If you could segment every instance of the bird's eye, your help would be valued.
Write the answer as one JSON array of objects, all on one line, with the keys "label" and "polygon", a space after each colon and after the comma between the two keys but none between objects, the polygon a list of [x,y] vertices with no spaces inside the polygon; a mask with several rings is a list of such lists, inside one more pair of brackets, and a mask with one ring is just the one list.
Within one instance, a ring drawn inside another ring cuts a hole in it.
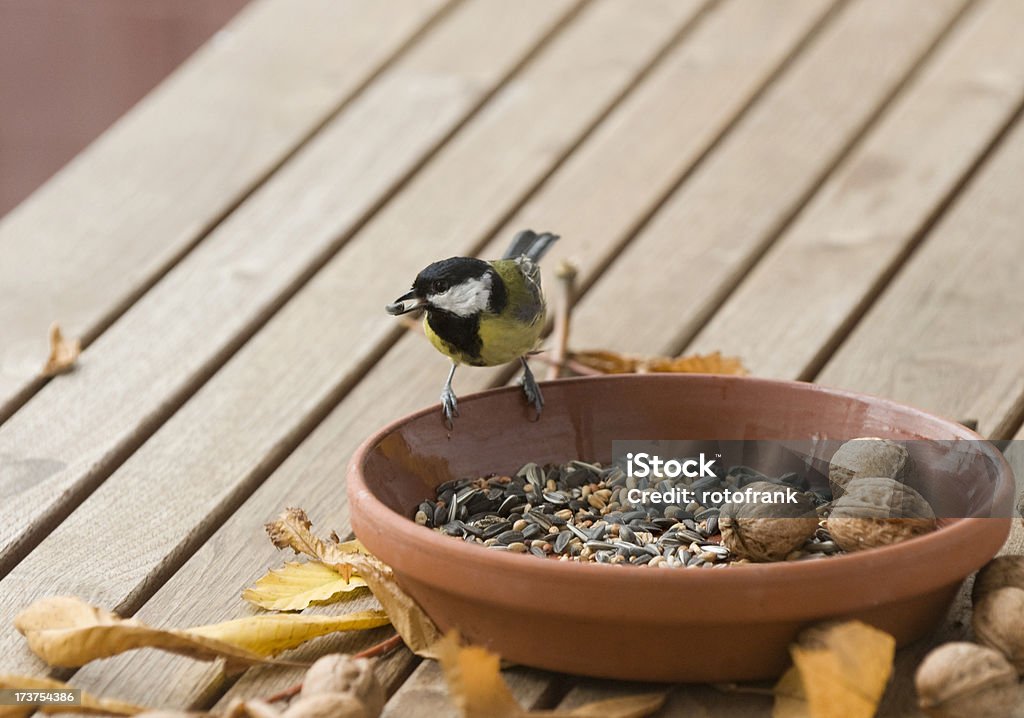
[{"label": "bird's eye", "polygon": [[449,285],[447,281],[441,280],[435,280],[431,286],[432,293],[436,294],[440,294],[445,292],[449,289]]}]

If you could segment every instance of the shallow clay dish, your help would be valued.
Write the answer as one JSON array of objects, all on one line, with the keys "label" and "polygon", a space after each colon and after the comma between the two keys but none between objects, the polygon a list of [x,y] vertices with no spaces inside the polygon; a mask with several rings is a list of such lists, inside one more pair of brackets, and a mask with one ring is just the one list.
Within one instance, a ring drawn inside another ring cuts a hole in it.
[{"label": "shallow clay dish", "polygon": [[[901,645],[928,633],[944,615],[962,580],[996,554],[1009,532],[1009,518],[950,519],[936,532],[896,545],[814,561],[740,566],[717,570],[662,569],[570,563],[490,550],[445,536],[410,520],[416,504],[433,495],[433,487],[451,478],[515,472],[527,461],[562,463],[570,459],[609,461],[612,439],[795,439],[817,434],[840,439],[862,436],[982,441],[964,426],[886,400],[802,383],[707,375],[624,375],[544,383],[546,406],[541,421],[533,422],[517,387],[459,398],[460,417],[449,437],[437,406],[400,419],[371,436],[351,459],[348,482],[354,531],[371,552],[393,567],[400,583],[444,630],[455,626],[469,642],[484,645],[512,662],[567,673],[645,681],[714,682],[772,678],[788,665],[787,647],[801,627],[830,618],[859,618],[891,633]],[[943,480],[944,502],[971,502],[976,495],[993,496],[998,516],[1008,516],[1013,496],[1011,471],[994,446],[982,444],[990,470],[947,475]],[[966,504],[964,517],[977,509]]]}]

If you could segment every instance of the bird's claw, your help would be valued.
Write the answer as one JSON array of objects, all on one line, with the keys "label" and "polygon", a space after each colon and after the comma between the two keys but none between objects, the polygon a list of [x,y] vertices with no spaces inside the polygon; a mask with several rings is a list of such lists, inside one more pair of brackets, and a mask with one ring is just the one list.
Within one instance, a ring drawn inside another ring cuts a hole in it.
[{"label": "bird's claw", "polygon": [[543,409],[544,401],[541,390],[528,366],[521,379],[521,385],[525,396],[528,402],[533,405],[536,411],[536,420],[539,419]]},{"label": "bird's claw", "polygon": [[442,411],[446,424],[449,429],[453,429],[453,419],[459,416],[457,404],[457,398],[454,392],[451,388],[446,386],[442,391],[440,396],[440,400],[442,404]]}]

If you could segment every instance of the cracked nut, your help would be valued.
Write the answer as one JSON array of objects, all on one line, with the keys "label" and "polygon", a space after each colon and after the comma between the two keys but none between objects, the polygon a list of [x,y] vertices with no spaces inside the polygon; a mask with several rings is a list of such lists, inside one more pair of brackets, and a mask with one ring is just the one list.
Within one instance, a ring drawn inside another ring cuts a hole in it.
[{"label": "cracked nut", "polygon": [[356,658],[346,654],[331,654],[320,658],[309,668],[304,679],[301,694],[303,698],[318,694],[329,693],[352,694],[366,706],[366,715],[370,718],[375,718],[382,713],[386,698],[384,690],[377,678],[374,669],[374,661],[366,658]]},{"label": "cracked nut", "polygon": [[831,458],[829,469],[829,478],[834,498],[839,498],[845,492],[847,484],[859,478],[885,477],[904,482],[909,473],[911,462],[909,454],[905,446],[892,440],[870,437],[864,437],[848,441],[840,446]]},{"label": "cracked nut", "polygon": [[937,524],[933,511],[927,501],[914,489],[890,478],[873,477],[856,479],[846,486],[846,491],[835,503],[826,522],[827,529],[837,544],[845,551],[852,551],[883,546],[900,542],[936,530]]},{"label": "cracked nut", "polygon": [[[768,502],[728,503],[721,507],[719,526],[723,545],[739,558],[746,558],[753,561],[772,561],[783,560],[788,554],[804,545],[814,534],[819,525],[813,501],[805,494],[797,493],[797,503]],[[762,481],[749,484],[744,488],[756,492],[778,492],[785,488],[773,483]]]},{"label": "cracked nut", "polygon": [[1018,691],[1018,674],[1003,655],[993,649],[966,642],[946,643],[931,651],[920,665],[914,678],[920,709],[932,718],[1004,718],[1010,714],[1017,701]]},{"label": "cracked nut", "polygon": [[977,640],[982,644],[1000,651],[1016,669],[1018,673],[1024,673],[1024,589],[1007,586],[990,591],[975,604],[972,619],[972,623]]},{"label": "cracked nut", "polygon": [[987,594],[1002,587],[1014,587],[1024,589],[1024,556],[1014,555],[1007,555],[994,558],[981,569],[976,576],[972,592],[972,601],[975,606]]}]

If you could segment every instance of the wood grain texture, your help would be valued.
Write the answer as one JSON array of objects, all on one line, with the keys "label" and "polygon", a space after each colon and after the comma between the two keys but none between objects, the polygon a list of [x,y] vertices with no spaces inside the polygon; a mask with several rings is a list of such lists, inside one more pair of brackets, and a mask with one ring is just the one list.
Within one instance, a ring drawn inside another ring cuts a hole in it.
[{"label": "wood grain texture", "polygon": [[1024,370],[1019,359],[1024,356],[1024,295],[1021,291],[1021,230],[1024,212],[1017,189],[1024,169],[1024,122],[1018,124],[917,252],[856,327],[817,378],[821,383],[849,387],[884,395],[942,415],[977,418],[981,432],[997,438],[1009,438],[1018,427],[1024,398]]},{"label": "wood grain texture", "polygon": [[[193,551],[196,544],[249,494],[378,357],[380,342],[393,336],[397,325],[381,310],[393,291],[402,291],[416,271],[439,254],[436,239],[445,227],[460,229],[457,247],[479,244],[486,227],[533,187],[623,93],[701,7],[701,3],[660,0],[637,7],[611,1],[591,4],[440,153],[213,378],[0,584],[0,605],[6,617],[40,593],[70,592],[108,606],[135,606]],[[0,635],[7,671],[36,666],[7,627]],[[367,293],[365,277],[377,278],[382,295]],[[531,125],[528,120],[541,107],[550,121]],[[116,551],[104,541],[115,533],[120,539]],[[174,689],[158,674],[159,690]],[[382,264],[382,248],[393,256]],[[377,384],[374,401],[381,401]]]},{"label": "wood grain texture", "polygon": [[[570,261],[578,268],[581,287],[591,284],[626,242],[695,166],[709,153],[775,77],[826,20],[835,3],[781,0],[755,3],[727,2],[715,9],[554,174],[540,191],[506,222],[479,255],[486,258],[501,257],[510,236],[524,227],[557,231],[563,238],[548,253],[542,266],[544,286],[550,289],[556,280],[555,271],[562,261]],[[498,377],[506,372],[500,368],[491,372]]]},{"label": "wood grain texture", "polygon": [[[344,463],[359,439],[389,419],[435,400],[445,363],[419,336],[402,340],[323,424],[183,569],[142,608],[140,615],[158,617],[174,616],[177,623],[203,621],[210,615],[235,615],[238,586],[252,581],[281,558],[267,545],[260,551],[261,524],[289,502],[319,507],[343,500],[339,488],[327,479],[343,474]],[[156,656],[153,663],[140,666],[137,659],[113,670],[106,666],[85,669],[76,678],[80,683],[122,694],[138,681],[127,674],[160,675],[185,671],[173,684],[180,686],[170,695],[144,681],[140,689],[156,693],[169,706],[198,700],[208,691],[180,687],[220,685],[220,677],[208,668],[176,659]],[[682,50],[694,42],[700,48],[738,36],[739,28],[719,21],[716,13],[665,61],[674,68],[680,53],[692,59],[694,50]],[[266,695],[295,677],[288,675],[270,675],[262,672],[244,680],[231,694]],[[666,75],[659,67],[627,101],[631,114],[657,110],[647,87],[660,87]],[[808,27],[823,6],[794,5],[784,21],[795,26],[788,34],[780,27],[777,34],[795,41],[801,26]],[[695,91],[691,102],[712,117],[728,108],[732,93],[725,93],[723,102]],[[179,611],[181,593],[201,584],[208,591],[216,584],[215,598]],[[469,371],[458,377],[460,389],[470,391],[486,386],[486,373]],[[723,58],[720,65],[709,59],[705,86],[735,70],[735,66]],[[423,704],[422,693],[408,699],[409,691],[403,687],[396,711],[401,712]],[[783,55],[780,38],[772,37],[764,44],[765,59]],[[231,554],[231,570],[225,573],[211,557]],[[725,17],[745,28],[741,18],[731,13]],[[630,205],[625,205],[618,221],[627,221]],[[433,675],[429,667],[419,669],[415,676]],[[348,526],[342,505],[338,505],[343,526]],[[522,683],[522,696],[529,699],[526,682]],[[604,170],[613,174],[616,166],[609,163]],[[402,392],[393,391],[397,382],[402,385]],[[629,124],[620,126],[626,132],[633,128]]]},{"label": "wood grain texture", "polygon": [[[1024,97],[1024,3],[999,0],[981,5],[964,19],[943,47],[854,152],[827,181],[793,226],[777,241],[688,348],[699,353],[718,350],[740,357],[757,376],[809,378],[902,262],[930,221],[941,211],[997,135],[1014,116]],[[900,321],[916,317],[903,336],[921,331],[924,337],[934,337],[917,317],[926,308],[915,305]],[[914,354],[912,343],[904,343],[895,354],[904,370],[918,375],[920,367],[905,364]],[[987,311],[982,327],[993,321],[1001,337],[1012,328]],[[1023,305],[1010,299],[1006,308],[1010,316],[1024,317]],[[857,360],[877,371],[885,366],[862,352]],[[1011,387],[989,384],[988,390],[997,394]]]},{"label": "wood grain texture", "polygon": [[[109,329],[82,356],[77,370],[50,383],[0,429],[0,561],[0,573],[11,565],[41,531],[53,524],[95,486],[251,335],[284,300],[423,162],[518,66],[577,4],[566,0],[550,3],[538,0],[512,5],[491,0],[461,7],[405,55]],[[351,275],[362,282],[365,265]],[[320,308],[337,305],[327,296]]]},{"label": "wood grain texture", "polygon": [[0,222],[0,318],[0,418],[18,394],[39,386],[36,378],[47,354],[46,331],[52,321],[60,321],[67,335],[91,339],[202,236],[210,226],[267,175],[445,5],[446,0],[400,0],[391,5],[350,0],[263,0],[253,3],[192,58],[43,187]]},{"label": "wood grain texture", "polygon": [[865,0],[847,5],[789,68],[631,242],[574,309],[571,343],[575,349],[604,348],[643,354],[669,353],[706,320],[791,214],[796,211],[897,88],[906,75],[965,4],[959,0],[949,2]]}]

